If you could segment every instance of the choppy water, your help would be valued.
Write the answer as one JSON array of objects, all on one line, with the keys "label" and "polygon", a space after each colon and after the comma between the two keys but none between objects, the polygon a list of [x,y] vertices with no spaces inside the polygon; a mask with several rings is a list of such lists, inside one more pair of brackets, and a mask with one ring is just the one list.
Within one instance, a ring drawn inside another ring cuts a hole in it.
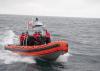
[{"label": "choppy water", "polygon": [[64,55],[59,57],[57,61],[51,63],[47,63],[41,62],[37,63],[34,59],[34,57],[20,56],[17,54],[13,53],[9,51],[4,50],[4,45],[9,44],[13,44],[13,38],[15,37],[15,33],[17,35],[21,33],[21,32],[26,30],[26,26],[25,22],[29,20],[31,20],[32,16],[20,16],[14,15],[16,16],[6,15],[0,15],[0,71],[100,71],[100,23],[100,19],[96,19],[92,18],[93,19],[83,18],[67,18],[49,17],[39,17],[40,20],[46,25],[48,29],[51,33],[52,35],[52,41],[61,40],[66,40],[69,44],[69,51],[68,53]]}]

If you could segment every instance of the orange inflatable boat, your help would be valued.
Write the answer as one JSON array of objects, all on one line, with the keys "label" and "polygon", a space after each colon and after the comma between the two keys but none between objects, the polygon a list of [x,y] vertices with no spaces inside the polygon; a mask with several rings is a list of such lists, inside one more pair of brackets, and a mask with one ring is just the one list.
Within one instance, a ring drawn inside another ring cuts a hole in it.
[{"label": "orange inflatable boat", "polygon": [[53,42],[46,44],[34,46],[27,46],[13,45],[9,45],[5,46],[5,49],[8,50],[12,51],[21,55],[29,56],[33,56],[42,58],[48,60],[56,60],[60,55],[68,52],[68,43],[65,41],[56,41],[54,42]]}]

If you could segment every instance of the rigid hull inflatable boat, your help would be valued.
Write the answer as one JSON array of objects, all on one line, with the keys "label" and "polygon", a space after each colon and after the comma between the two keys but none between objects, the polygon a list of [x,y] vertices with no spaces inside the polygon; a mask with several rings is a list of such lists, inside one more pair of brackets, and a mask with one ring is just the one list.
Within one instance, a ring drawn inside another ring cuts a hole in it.
[{"label": "rigid hull inflatable boat", "polygon": [[40,58],[47,60],[55,60],[61,55],[68,52],[68,43],[64,41],[54,41],[56,42],[51,42],[47,44],[32,46],[28,46],[14,45],[9,45],[5,46],[5,49],[8,50],[12,51],[21,55],[30,56],[32,56]]}]

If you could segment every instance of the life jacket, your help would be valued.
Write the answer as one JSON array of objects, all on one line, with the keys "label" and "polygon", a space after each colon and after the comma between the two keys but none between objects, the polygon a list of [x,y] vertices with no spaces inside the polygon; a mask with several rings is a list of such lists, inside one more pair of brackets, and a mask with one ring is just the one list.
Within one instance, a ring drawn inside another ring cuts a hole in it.
[{"label": "life jacket", "polygon": [[36,33],[32,35],[34,36],[33,37],[36,39],[42,35],[40,33]]},{"label": "life jacket", "polygon": [[23,34],[21,35],[20,36],[20,42],[23,42],[26,38],[28,35],[27,34]]},{"label": "life jacket", "polygon": [[50,38],[50,34],[46,29],[45,37]]},{"label": "life jacket", "polygon": [[34,39],[35,37],[35,41],[39,44],[37,45],[45,44],[45,40],[43,36],[39,33],[35,33],[36,34],[33,34]]}]

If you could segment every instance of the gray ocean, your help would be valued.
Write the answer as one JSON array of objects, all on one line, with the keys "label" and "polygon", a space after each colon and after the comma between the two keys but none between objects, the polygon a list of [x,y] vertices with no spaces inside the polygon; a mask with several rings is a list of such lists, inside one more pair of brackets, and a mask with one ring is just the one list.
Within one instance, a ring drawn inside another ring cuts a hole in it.
[{"label": "gray ocean", "polygon": [[42,16],[38,16],[39,20],[43,22],[46,26],[49,32],[51,33],[52,37],[52,41],[65,40],[69,45],[69,52],[61,56],[57,59],[57,61],[49,63],[39,61],[41,62],[37,63],[34,59],[34,57],[28,56],[21,56],[10,51],[8,51],[4,49],[4,46],[10,43],[16,43],[11,39],[15,36],[13,35],[18,35],[22,32],[27,30],[25,21],[26,22],[32,19],[32,18],[34,19],[37,17],[35,16],[31,16],[25,15],[27,16],[15,15],[0,15],[0,71],[100,71],[100,19],[98,18],[85,18],[61,17],[52,17]]}]

